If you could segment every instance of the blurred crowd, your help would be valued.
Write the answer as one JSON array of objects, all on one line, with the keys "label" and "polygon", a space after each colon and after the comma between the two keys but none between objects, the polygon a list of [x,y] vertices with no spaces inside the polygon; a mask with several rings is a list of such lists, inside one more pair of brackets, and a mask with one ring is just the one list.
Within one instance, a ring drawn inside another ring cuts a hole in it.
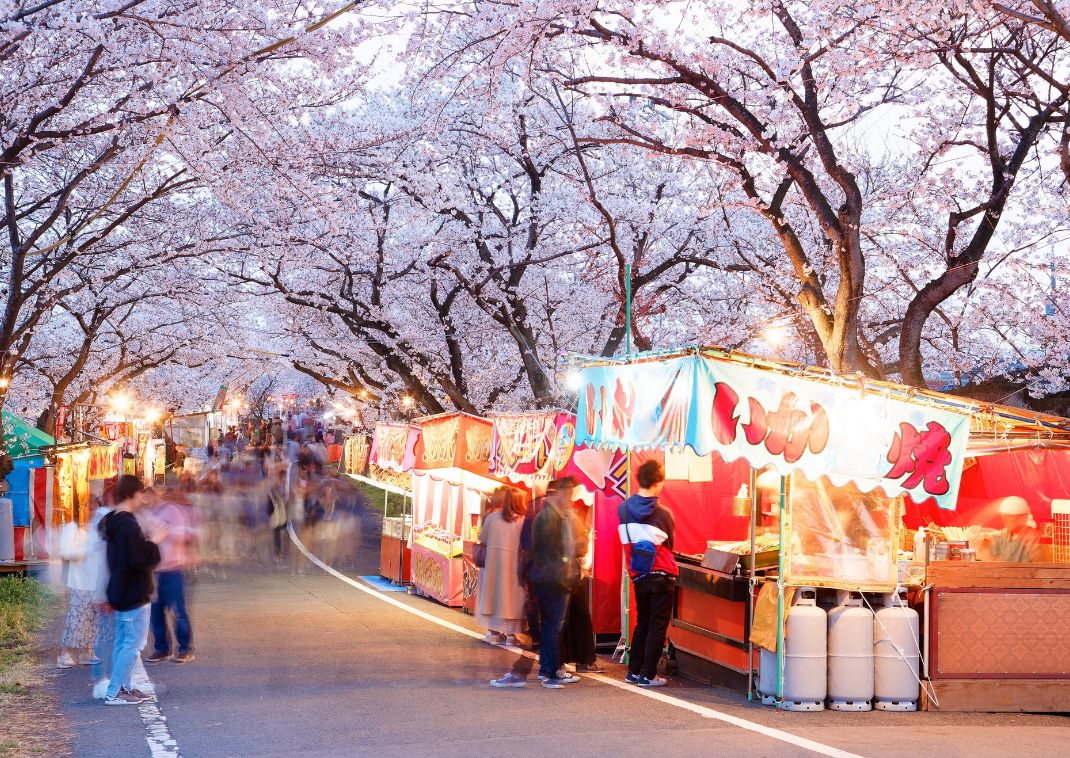
[{"label": "blurred crowd", "polygon": [[[91,666],[95,697],[110,705],[137,704],[153,697],[131,681],[139,654],[145,663],[194,662],[195,623],[187,602],[188,585],[204,575],[226,578],[228,572],[265,567],[299,573],[304,564],[286,532],[292,527],[309,549],[331,564],[345,564],[354,558],[361,540],[360,501],[354,489],[340,482],[327,466],[327,433],[310,417],[226,431],[197,458],[198,466],[181,463],[166,484],[148,488],[135,476],[123,476],[92,504],[87,524],[69,523],[61,530],[60,545],[64,580],[69,592],[69,606],[58,667]],[[151,636],[152,648],[142,655]]]}]

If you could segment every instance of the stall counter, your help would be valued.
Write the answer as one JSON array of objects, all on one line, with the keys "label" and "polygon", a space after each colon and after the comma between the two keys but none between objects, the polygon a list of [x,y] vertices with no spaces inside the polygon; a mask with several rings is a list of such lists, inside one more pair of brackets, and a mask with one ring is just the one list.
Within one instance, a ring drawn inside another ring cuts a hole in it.
[{"label": "stall counter", "polygon": [[727,686],[746,691],[748,671],[747,654],[750,625],[748,579],[701,567],[698,557],[676,555],[680,572],[677,582],[676,594],[669,636],[675,650],[677,672],[691,679],[720,686]]},{"label": "stall counter", "polygon": [[411,520],[404,520],[400,517],[388,517],[384,519],[381,540],[380,573],[382,577],[398,584],[406,584],[410,582],[411,574],[411,550],[408,544],[409,531],[411,527]]},{"label": "stall counter", "polygon": [[928,710],[1002,712],[1065,712],[1070,701],[1070,649],[1064,636],[1070,625],[1070,565],[1053,563],[1012,563],[975,561],[939,561],[928,564],[927,581],[930,585],[928,637],[929,671],[935,697],[926,698]]},{"label": "stall counter", "polygon": [[463,603],[463,561],[460,551],[460,542],[456,543],[458,550],[448,543],[424,538],[415,538],[412,545],[412,586],[421,594],[450,607],[461,607]]}]

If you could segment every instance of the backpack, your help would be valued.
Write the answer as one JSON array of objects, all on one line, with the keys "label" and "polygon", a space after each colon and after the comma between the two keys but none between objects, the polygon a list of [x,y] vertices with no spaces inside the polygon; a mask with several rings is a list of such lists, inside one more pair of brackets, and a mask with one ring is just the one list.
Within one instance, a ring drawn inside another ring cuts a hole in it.
[{"label": "backpack", "polygon": [[[652,541],[646,540],[632,543],[629,569],[632,573],[640,575],[645,575],[651,572],[654,564],[656,553],[656,546]],[[631,542],[630,531],[628,528],[628,522],[625,522],[625,530],[630,543]]]}]

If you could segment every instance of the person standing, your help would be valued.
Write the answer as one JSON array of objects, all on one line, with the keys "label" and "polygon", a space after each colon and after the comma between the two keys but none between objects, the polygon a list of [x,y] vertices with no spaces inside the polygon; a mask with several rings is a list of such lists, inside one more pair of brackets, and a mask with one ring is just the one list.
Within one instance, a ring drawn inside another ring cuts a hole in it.
[{"label": "person standing", "polygon": [[147,641],[150,611],[150,600],[153,594],[153,569],[160,563],[160,552],[156,543],[166,537],[166,528],[161,525],[155,528],[151,539],[146,537],[133,514],[144,501],[144,486],[138,477],[122,475],[114,488],[115,509],[103,519],[100,526],[106,542],[109,577],[107,588],[107,600],[114,613],[115,636],[114,640],[111,677],[104,699],[106,705],[138,704],[152,697],[132,687],[131,677],[136,658]]},{"label": "person standing", "polygon": [[499,487],[491,496],[493,511],[485,517],[480,534],[480,541],[485,551],[484,564],[479,575],[475,613],[477,623],[487,629],[487,639],[492,642],[515,642],[515,635],[524,631],[525,605],[525,594],[519,578],[518,563],[520,532],[523,525],[524,506],[521,496],[506,487]]},{"label": "person standing", "polygon": [[553,481],[548,489],[545,506],[535,519],[532,526],[532,543],[529,577],[538,601],[541,622],[540,639],[540,676],[544,688],[560,689],[567,683],[577,682],[579,678],[568,675],[561,666],[560,641],[569,594],[580,581],[580,568],[576,559],[574,526],[569,510],[574,483],[570,477]]},{"label": "person standing", "polygon": [[94,597],[97,582],[95,574],[96,565],[88,553],[88,530],[76,522],[70,522],[63,527],[60,534],[60,556],[66,562],[67,578],[66,582],[69,592],[69,606],[61,645],[62,650],[57,662],[58,668],[69,668],[79,665],[90,665],[100,662],[90,653],[96,638],[99,619]]},{"label": "person standing", "polygon": [[195,531],[191,522],[190,506],[183,493],[175,491],[154,508],[151,515],[154,522],[162,524],[166,529],[166,536],[159,544],[161,560],[155,571],[157,595],[151,604],[150,621],[155,649],[145,662],[157,662],[169,659],[172,654],[172,642],[167,622],[167,610],[171,611],[174,621],[175,662],[193,662],[192,631],[185,600],[185,572],[192,565],[191,561]]},{"label": "person standing", "polygon": [[268,500],[267,509],[269,517],[269,525],[273,532],[274,552],[276,561],[282,560],[286,548],[285,534],[289,520],[286,486],[287,470],[281,467],[275,474],[275,481],[268,491]]},{"label": "person standing", "polygon": [[97,630],[93,651],[96,662],[92,664],[93,696],[96,700],[105,698],[111,674],[112,655],[114,643],[114,614],[107,600],[107,587],[109,579],[107,556],[107,547],[100,529],[100,523],[113,509],[108,505],[100,504],[91,515],[88,524],[86,546],[86,561],[94,575],[93,604],[97,619]]},{"label": "person standing", "polygon": [[679,572],[672,550],[675,521],[672,512],[657,501],[666,476],[660,463],[652,460],[640,465],[637,472],[639,491],[624,501],[618,509],[620,539],[624,547],[636,603],[637,619],[632,633],[626,681],[644,687],[659,687],[666,685],[666,680],[657,676],[657,669],[671,618],[676,578]]},{"label": "person standing", "polygon": [[590,602],[590,580],[592,567],[590,560],[590,529],[585,519],[577,509],[570,504],[568,511],[573,519],[575,537],[576,559],[581,568],[581,580],[569,594],[564,627],[562,634],[562,662],[574,662],[577,672],[594,673],[605,673],[605,668],[600,665],[597,658]]},{"label": "person standing", "polygon": [[998,510],[1004,529],[995,534],[991,540],[984,543],[981,552],[981,559],[985,560],[1024,563],[1036,561],[1040,545],[1040,535],[1031,509],[1025,499],[1019,496],[1011,496],[1000,499]]}]

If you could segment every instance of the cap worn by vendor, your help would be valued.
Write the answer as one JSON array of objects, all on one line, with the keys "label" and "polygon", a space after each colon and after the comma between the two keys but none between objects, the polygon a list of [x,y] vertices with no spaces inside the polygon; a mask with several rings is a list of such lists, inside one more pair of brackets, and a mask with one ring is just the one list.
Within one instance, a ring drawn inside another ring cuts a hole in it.
[{"label": "cap worn by vendor", "polygon": [[1028,516],[1027,525],[1031,528],[1036,529],[1036,523],[1031,510],[1026,500],[1019,496],[1008,496],[999,501],[999,512],[1001,516],[1007,516],[1024,515]]}]

